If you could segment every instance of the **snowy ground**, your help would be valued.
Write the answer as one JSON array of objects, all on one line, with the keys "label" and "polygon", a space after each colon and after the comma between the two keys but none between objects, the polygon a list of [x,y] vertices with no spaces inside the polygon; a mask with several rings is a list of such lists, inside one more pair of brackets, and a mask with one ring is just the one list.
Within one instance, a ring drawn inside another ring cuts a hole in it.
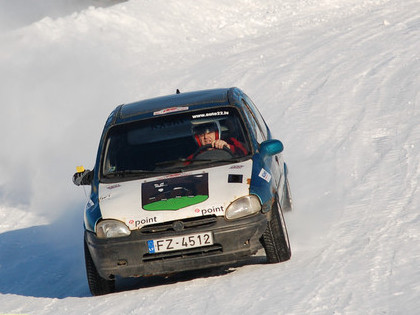
[{"label": "snowy ground", "polygon": [[[237,0],[218,2],[212,0],[156,1],[138,0],[0,0],[0,128],[2,149],[0,156],[0,313],[69,314],[200,314],[417,314],[420,307],[420,78],[420,0]],[[275,265],[264,265],[264,254],[260,253],[245,263],[223,270],[183,274],[168,280],[151,278],[122,281],[118,293],[100,297],[90,297],[85,276],[82,240],[82,212],[85,196],[82,189],[73,186],[70,179],[77,164],[92,167],[102,127],[110,111],[118,104],[176,92],[230,86],[239,86],[254,100],[279,139],[284,142],[295,205],[294,212],[287,215],[293,253],[291,261]]]}]

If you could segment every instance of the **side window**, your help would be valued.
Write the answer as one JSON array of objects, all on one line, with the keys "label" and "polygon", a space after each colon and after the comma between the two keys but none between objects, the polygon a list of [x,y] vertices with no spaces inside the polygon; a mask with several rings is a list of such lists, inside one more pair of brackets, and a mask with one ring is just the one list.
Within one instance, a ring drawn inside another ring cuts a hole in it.
[{"label": "side window", "polygon": [[245,95],[245,101],[249,108],[253,114],[259,125],[262,131],[265,136],[265,139],[269,138],[268,137],[268,133],[267,126],[262,116],[256,106],[249,97]]},{"label": "side window", "polygon": [[246,102],[247,101],[243,100],[244,108],[245,108],[245,112],[253,130],[254,130],[258,144],[266,140],[267,139],[267,135],[263,130],[256,119],[252,111],[249,106]]}]

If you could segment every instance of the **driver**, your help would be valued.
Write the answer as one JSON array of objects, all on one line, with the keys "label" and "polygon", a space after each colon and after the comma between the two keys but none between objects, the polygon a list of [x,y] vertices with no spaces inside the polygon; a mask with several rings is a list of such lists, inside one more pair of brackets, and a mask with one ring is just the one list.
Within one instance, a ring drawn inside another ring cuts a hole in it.
[{"label": "driver", "polygon": [[193,127],[194,136],[199,147],[207,145],[211,146],[208,150],[218,149],[222,149],[225,147],[231,151],[234,155],[238,155],[240,156],[245,155],[248,153],[244,146],[236,139],[232,137],[225,141],[220,138],[220,133],[218,124],[215,122],[210,122],[208,123],[203,123]]}]

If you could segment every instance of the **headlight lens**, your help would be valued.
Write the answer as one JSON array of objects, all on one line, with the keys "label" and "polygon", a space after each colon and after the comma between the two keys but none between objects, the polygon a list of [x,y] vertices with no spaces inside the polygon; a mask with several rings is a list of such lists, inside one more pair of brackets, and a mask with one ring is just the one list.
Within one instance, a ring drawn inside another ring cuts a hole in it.
[{"label": "headlight lens", "polygon": [[254,195],[249,195],[240,198],[232,202],[227,208],[225,214],[225,218],[229,220],[233,220],[259,212],[261,209],[261,204],[258,197]]},{"label": "headlight lens", "polygon": [[131,234],[131,232],[127,226],[122,222],[115,220],[103,220],[98,223],[96,227],[96,233],[98,238],[103,238],[101,239],[110,238],[114,238],[123,237],[127,236]]}]

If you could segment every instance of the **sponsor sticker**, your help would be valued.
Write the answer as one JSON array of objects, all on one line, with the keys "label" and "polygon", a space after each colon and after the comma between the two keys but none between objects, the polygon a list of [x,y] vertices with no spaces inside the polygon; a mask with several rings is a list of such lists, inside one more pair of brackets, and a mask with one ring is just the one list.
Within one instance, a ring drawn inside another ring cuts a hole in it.
[{"label": "sponsor sticker", "polygon": [[142,183],[142,207],[144,210],[151,211],[170,210],[174,211],[203,202],[209,198],[208,181],[208,176],[207,172],[202,174],[190,175],[186,176],[162,179],[149,182]]},{"label": "sponsor sticker", "polygon": [[122,186],[119,184],[112,184],[114,185],[107,186],[107,189],[111,190]]},{"label": "sponsor sticker", "polygon": [[197,208],[193,211],[197,214],[201,214],[203,216],[211,214],[222,213],[224,213],[225,210],[223,206],[212,206],[212,207],[200,209],[201,208]]},{"label": "sponsor sticker", "polygon": [[241,174],[228,174],[228,183],[242,183],[243,181],[243,175]]},{"label": "sponsor sticker", "polygon": [[111,196],[111,194],[105,194],[107,195],[100,196],[99,199],[100,202],[110,198]]},{"label": "sponsor sticker", "polygon": [[133,227],[135,228],[139,228],[144,225],[149,224],[158,223],[157,217],[155,216],[151,217],[147,217],[134,220],[135,219],[131,219],[128,221],[128,225]]},{"label": "sponsor sticker", "polygon": [[172,108],[168,108],[157,111],[153,113],[154,116],[158,115],[162,115],[175,112],[188,110],[190,108],[188,107],[170,107]]},{"label": "sponsor sticker", "polygon": [[259,178],[260,177],[265,180],[265,181],[270,182],[271,179],[271,175],[263,168],[262,168],[259,174]]},{"label": "sponsor sticker", "polygon": [[199,114],[192,115],[192,119],[202,118],[209,117],[220,116],[224,116],[229,115],[229,111],[217,111],[215,112],[211,112]]}]

